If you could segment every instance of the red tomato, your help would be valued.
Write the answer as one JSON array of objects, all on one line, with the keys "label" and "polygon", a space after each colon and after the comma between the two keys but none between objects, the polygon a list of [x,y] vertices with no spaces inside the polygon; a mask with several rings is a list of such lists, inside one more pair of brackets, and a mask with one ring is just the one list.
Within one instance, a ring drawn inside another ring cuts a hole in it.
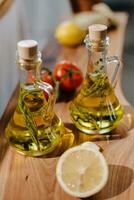
[{"label": "red tomato", "polygon": [[[52,73],[51,72],[44,69],[44,70],[41,71],[41,80],[48,83],[54,87],[55,85],[54,81],[53,80]],[[30,82],[34,82],[35,80],[35,78],[31,71],[29,71],[28,78],[29,83]]]},{"label": "red tomato", "polygon": [[[53,86],[54,88],[55,84],[53,80],[52,73],[49,71],[44,69],[44,70],[41,71],[41,80],[44,82],[48,83],[52,86]],[[48,100],[48,96],[49,96],[47,92],[44,91],[44,95],[46,99],[47,100]]]},{"label": "red tomato", "polygon": [[55,85],[55,84],[53,80],[53,78],[51,72],[44,70],[42,70],[41,75],[41,80],[48,83],[54,87]]},{"label": "red tomato", "polygon": [[54,71],[53,73],[56,80],[60,82],[60,87],[65,90],[73,90],[80,86],[83,80],[83,75],[81,71],[75,64],[65,61],[63,62],[61,62],[55,66]]},{"label": "red tomato", "polygon": [[[41,79],[43,82],[47,82],[48,83],[52,86],[53,86],[54,88],[55,84],[53,80],[52,73],[49,71],[44,69],[44,70],[41,71]],[[34,77],[31,71],[29,71],[28,78],[29,83],[30,82],[34,82],[35,80],[35,75]],[[44,91],[44,95],[46,99],[47,101],[48,99],[48,93]]]},{"label": "red tomato", "polygon": [[28,82],[30,83],[35,81],[35,78],[31,70],[30,72],[29,70],[28,75]]}]

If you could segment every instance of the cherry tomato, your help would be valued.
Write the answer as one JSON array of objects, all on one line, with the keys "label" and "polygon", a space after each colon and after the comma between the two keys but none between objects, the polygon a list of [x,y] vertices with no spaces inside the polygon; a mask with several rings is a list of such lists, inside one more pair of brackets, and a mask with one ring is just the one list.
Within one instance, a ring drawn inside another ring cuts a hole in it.
[{"label": "cherry tomato", "polygon": [[[41,72],[41,80],[48,83],[54,87],[55,85],[54,81],[53,80],[52,73],[50,71],[43,69]],[[35,81],[35,77],[30,70],[28,76],[28,81],[30,82],[34,82]]]},{"label": "cherry tomato", "polygon": [[70,91],[75,89],[80,86],[83,80],[83,75],[81,71],[77,66],[76,64],[65,61],[59,63],[55,66],[53,74],[56,80],[60,82],[60,86],[62,89]]},{"label": "cherry tomato", "polygon": [[41,75],[41,80],[48,83],[54,87],[55,85],[52,75],[52,73],[50,71],[42,70]]},{"label": "cherry tomato", "polygon": [[[41,79],[43,82],[47,82],[48,83],[52,86],[53,86],[54,88],[55,84],[53,80],[52,74],[49,70],[43,69],[41,72]],[[31,73],[33,72],[29,71],[28,78],[28,82],[30,82],[30,83],[35,81],[35,76]],[[48,99],[48,93],[44,91],[44,95],[46,99],[47,101]]]},{"label": "cherry tomato", "polygon": [[[55,85],[52,75],[51,71],[44,69],[41,71],[41,80],[44,82],[48,83],[52,86],[55,87]],[[44,95],[46,99],[47,101],[49,96],[48,93],[44,91]]]},{"label": "cherry tomato", "polygon": [[35,81],[35,78],[31,70],[30,72],[29,70],[28,75],[28,82],[30,83]]}]

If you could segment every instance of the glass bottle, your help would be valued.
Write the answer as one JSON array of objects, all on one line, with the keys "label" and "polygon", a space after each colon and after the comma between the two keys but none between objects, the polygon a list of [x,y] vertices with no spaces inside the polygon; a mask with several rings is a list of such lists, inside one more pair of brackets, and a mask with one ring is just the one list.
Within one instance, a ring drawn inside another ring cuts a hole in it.
[{"label": "glass bottle", "polygon": [[20,153],[30,156],[39,156],[47,154],[53,151],[56,147],[61,141],[62,136],[65,131],[65,129],[60,119],[56,115],[53,110],[55,102],[55,93],[53,87],[49,84],[41,81],[40,78],[41,53],[38,50],[38,45],[36,41],[30,40],[26,40],[18,42],[18,49],[17,62],[19,66],[20,72],[20,90],[17,108],[16,109],[6,129],[6,137],[10,144],[17,149]]},{"label": "glass bottle", "polygon": [[[72,120],[76,127],[86,133],[91,134],[97,133],[102,134],[106,133],[110,131],[116,127],[119,123],[121,119],[123,114],[123,110],[116,96],[115,97],[114,89],[117,78],[118,72],[120,67],[118,57],[114,56],[107,59],[107,52],[109,43],[109,39],[107,36],[107,26],[98,24],[89,26],[89,35],[86,36],[85,42],[88,49],[89,55],[89,59],[87,68],[87,72],[81,88],[74,99],[71,103],[70,108],[70,112]],[[109,77],[107,73],[108,69],[108,64],[112,64],[110,63],[116,64],[111,79]]]}]

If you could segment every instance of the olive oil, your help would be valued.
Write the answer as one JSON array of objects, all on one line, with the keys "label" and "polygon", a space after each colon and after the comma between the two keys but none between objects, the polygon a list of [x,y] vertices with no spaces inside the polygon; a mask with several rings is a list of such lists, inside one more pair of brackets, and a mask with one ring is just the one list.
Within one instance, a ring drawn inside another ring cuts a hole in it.
[{"label": "olive oil", "polygon": [[[117,57],[113,57],[107,58],[108,36],[107,38],[106,33],[107,27],[104,25],[100,25],[96,24],[98,25],[93,25],[89,26],[89,35],[87,35],[85,40],[86,46],[89,51],[89,57],[86,75],[80,90],[76,95],[76,96],[70,105],[70,110],[71,118],[76,127],[82,131],[86,133],[92,134],[96,133],[103,134],[109,132],[116,127],[119,123],[121,119],[123,114],[123,110],[114,92],[115,82],[119,69],[119,62]],[[115,68],[110,80],[107,73],[107,68],[109,63],[116,64]]]},{"label": "olive oil", "polygon": [[47,102],[44,96],[44,92],[33,85],[29,85],[22,89],[21,89],[18,106],[17,107],[11,120],[8,125],[6,129],[6,136],[10,144],[16,148],[19,151],[27,155],[34,156],[39,156],[43,154],[43,155],[49,153],[54,150],[57,145],[61,142],[61,137],[64,133],[64,127],[61,121],[56,115],[53,111],[52,108],[48,110],[49,101]]},{"label": "olive oil", "polygon": [[114,93],[114,91],[108,80],[108,78],[105,73],[99,73],[99,74],[95,76],[91,76],[91,75],[87,73],[86,77],[80,91],[76,96],[73,102],[71,103],[70,108],[71,117],[73,121],[77,128],[78,128],[84,132],[89,133],[99,132],[100,133],[105,133],[110,131],[116,127],[122,117],[122,112],[123,112],[122,108],[119,103],[119,102]]},{"label": "olive oil", "polygon": [[[66,129],[61,121],[54,112],[53,108],[55,103],[55,92],[51,85],[45,83],[40,80],[40,71],[39,69],[41,62],[40,54],[37,54],[37,43],[34,41],[28,40],[19,43],[19,56],[18,61],[20,69],[20,90],[17,108],[14,113],[8,124],[5,132],[8,142],[18,151],[23,154],[30,156],[37,156],[46,155],[50,153],[55,150],[57,146],[59,146],[62,140],[62,136],[64,135]],[[32,73],[34,75],[34,79],[28,76]]]}]

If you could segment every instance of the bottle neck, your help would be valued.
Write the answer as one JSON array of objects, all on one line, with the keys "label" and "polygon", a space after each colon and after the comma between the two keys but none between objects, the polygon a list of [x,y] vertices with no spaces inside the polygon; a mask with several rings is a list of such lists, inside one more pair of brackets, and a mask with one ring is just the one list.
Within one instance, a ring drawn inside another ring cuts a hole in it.
[{"label": "bottle neck", "polygon": [[94,51],[93,49],[89,49],[89,57],[88,61],[87,72],[94,73],[94,72],[98,72],[100,70],[106,71],[106,63],[107,53],[107,49],[108,48],[104,49],[101,51]]},{"label": "bottle neck", "polygon": [[40,67],[42,62],[41,58],[41,54],[39,53],[34,59],[30,60],[25,60],[19,57],[17,58],[17,62],[19,66],[20,74],[20,84],[23,88],[23,85],[32,84],[33,84],[37,81],[40,80]]},{"label": "bottle neck", "polygon": [[99,70],[103,71],[102,70],[106,71],[106,63],[107,53],[109,42],[109,38],[107,37],[106,36],[105,40],[97,41],[93,41],[89,40],[89,35],[87,35],[84,41],[88,50],[89,56],[87,71],[88,72],[92,73],[97,72],[99,72]]}]

